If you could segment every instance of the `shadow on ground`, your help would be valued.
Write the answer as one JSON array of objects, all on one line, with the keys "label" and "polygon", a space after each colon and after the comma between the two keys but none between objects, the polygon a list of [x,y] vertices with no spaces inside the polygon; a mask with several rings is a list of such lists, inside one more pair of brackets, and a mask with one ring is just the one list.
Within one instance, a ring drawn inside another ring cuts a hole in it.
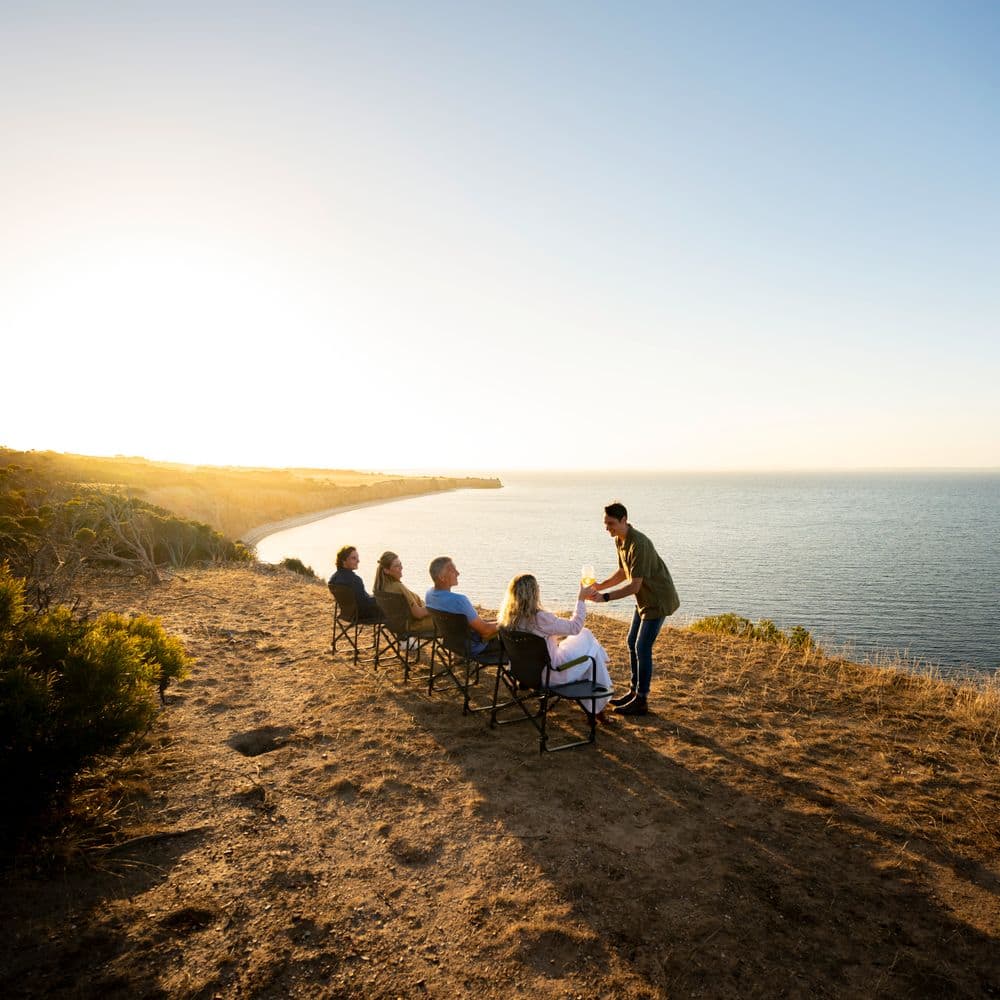
[{"label": "shadow on ground", "polygon": [[[910,822],[889,823],[848,805],[812,781],[757,762],[698,729],[674,721],[666,704],[655,714],[600,730],[597,745],[540,756],[536,734],[528,722],[489,731],[487,715],[466,718],[458,738],[448,714],[461,710],[453,692],[430,697],[412,686],[388,694],[421,727],[437,734],[449,757],[481,793],[480,815],[517,841],[516,852],[534,863],[594,942],[589,949],[576,947],[568,930],[562,942],[525,939],[522,961],[533,968],[544,953],[546,973],[584,972],[613,954],[628,965],[655,996],[1000,996],[1000,942],[954,914],[933,887],[945,883],[974,909],[978,899],[995,917],[1000,910],[997,873],[978,861],[925,838]],[[553,715],[571,731],[582,732],[582,713],[565,703]]]},{"label": "shadow on ground", "polygon": [[202,830],[166,839],[152,846],[146,841],[131,850],[127,846],[91,856],[91,868],[77,864],[60,879],[47,870],[36,878],[9,871],[0,876],[4,887],[0,921],[6,932],[0,936],[0,996],[7,998],[59,996],[123,1000],[140,997],[155,1000],[168,996],[158,985],[164,962],[178,961],[183,953],[185,937],[219,918],[212,907],[180,907],[172,912],[151,916],[144,943],[147,954],[158,956],[145,967],[133,962],[126,976],[110,972],[111,961],[122,951],[136,949],[134,928],[104,911],[169,879],[171,872],[205,839]]}]

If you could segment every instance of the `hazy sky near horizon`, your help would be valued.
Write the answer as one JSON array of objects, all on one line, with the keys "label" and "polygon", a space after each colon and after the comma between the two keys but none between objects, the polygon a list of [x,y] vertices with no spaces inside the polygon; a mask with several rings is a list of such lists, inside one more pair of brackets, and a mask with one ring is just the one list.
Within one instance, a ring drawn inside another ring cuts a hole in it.
[{"label": "hazy sky near horizon", "polygon": [[3,333],[0,445],[209,463],[374,468],[762,468],[1000,466],[1000,6],[991,2],[434,3],[5,3],[0,19],[0,326]]}]

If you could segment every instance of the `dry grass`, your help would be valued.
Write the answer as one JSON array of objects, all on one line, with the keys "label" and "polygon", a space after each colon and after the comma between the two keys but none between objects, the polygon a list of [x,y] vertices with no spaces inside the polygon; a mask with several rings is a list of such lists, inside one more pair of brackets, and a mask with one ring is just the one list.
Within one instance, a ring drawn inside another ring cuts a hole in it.
[{"label": "dry grass", "polygon": [[994,752],[1000,747],[1000,674],[986,674],[952,677],[931,666],[913,662],[898,654],[884,654],[873,663],[860,664],[838,656],[829,656],[818,648],[794,649],[785,644],[761,642],[734,637],[714,637],[717,658],[711,675],[699,679],[698,686],[706,690],[738,691],[737,705],[749,699],[765,698],[774,708],[814,712],[829,706],[854,707],[875,726],[881,722],[897,725],[909,723],[941,728],[952,733],[959,732]]},{"label": "dry grass", "polygon": [[[322,585],[285,571],[245,567],[193,572],[157,588],[95,578],[89,592],[96,606],[152,612],[184,638],[198,662],[160,720],[136,789],[115,835],[121,847],[90,851],[98,866],[70,865],[62,875],[9,873],[1,895],[0,991],[10,997],[411,997],[550,998],[995,996],[1000,989],[1000,857],[996,686],[961,685],[725,637],[666,629],[657,643],[651,715],[602,729],[597,746],[543,757],[528,726],[491,730],[482,716],[463,717],[454,694],[434,693],[387,663],[377,672],[329,653],[329,597]],[[623,623],[594,617],[590,624],[610,651],[615,682],[627,680]],[[562,704],[553,721],[563,733],[580,732],[581,714]],[[268,751],[248,758],[236,748],[251,746]]]},{"label": "dry grass", "polygon": [[108,458],[44,452],[20,452],[0,448],[0,465],[12,463],[31,467],[40,473],[60,481],[117,486],[183,517],[206,523],[236,540],[255,527],[324,509],[463,487],[498,487],[499,480],[438,477],[401,477],[353,470],[269,469],[185,465],[122,457]]}]

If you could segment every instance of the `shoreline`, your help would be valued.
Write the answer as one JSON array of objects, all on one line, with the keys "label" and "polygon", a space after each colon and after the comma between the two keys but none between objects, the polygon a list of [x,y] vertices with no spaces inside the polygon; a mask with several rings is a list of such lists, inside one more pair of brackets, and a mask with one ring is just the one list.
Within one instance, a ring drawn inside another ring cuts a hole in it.
[{"label": "shoreline", "polygon": [[[255,546],[266,537],[287,530],[305,525],[338,514],[373,506],[380,505],[432,494],[428,492],[375,499],[325,509],[297,515],[274,522],[269,522],[251,529],[243,534],[239,540],[246,545]],[[440,493],[455,492],[457,488],[431,491],[435,495]]]}]

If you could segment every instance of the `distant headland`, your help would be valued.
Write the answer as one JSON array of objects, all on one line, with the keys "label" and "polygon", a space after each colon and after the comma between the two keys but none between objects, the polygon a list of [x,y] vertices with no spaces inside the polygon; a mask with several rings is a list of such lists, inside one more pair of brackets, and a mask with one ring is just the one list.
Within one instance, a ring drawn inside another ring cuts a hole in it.
[{"label": "distant headland", "polygon": [[502,482],[496,478],[425,476],[404,476],[356,470],[309,468],[268,468],[198,465],[155,461],[132,456],[98,457],[46,451],[20,451],[0,447],[0,466],[15,465],[29,466],[48,477],[64,481],[118,486],[132,495],[196,521],[204,522],[230,538],[254,544],[269,533],[321,518],[342,509],[409,496],[468,488],[501,488]]}]

